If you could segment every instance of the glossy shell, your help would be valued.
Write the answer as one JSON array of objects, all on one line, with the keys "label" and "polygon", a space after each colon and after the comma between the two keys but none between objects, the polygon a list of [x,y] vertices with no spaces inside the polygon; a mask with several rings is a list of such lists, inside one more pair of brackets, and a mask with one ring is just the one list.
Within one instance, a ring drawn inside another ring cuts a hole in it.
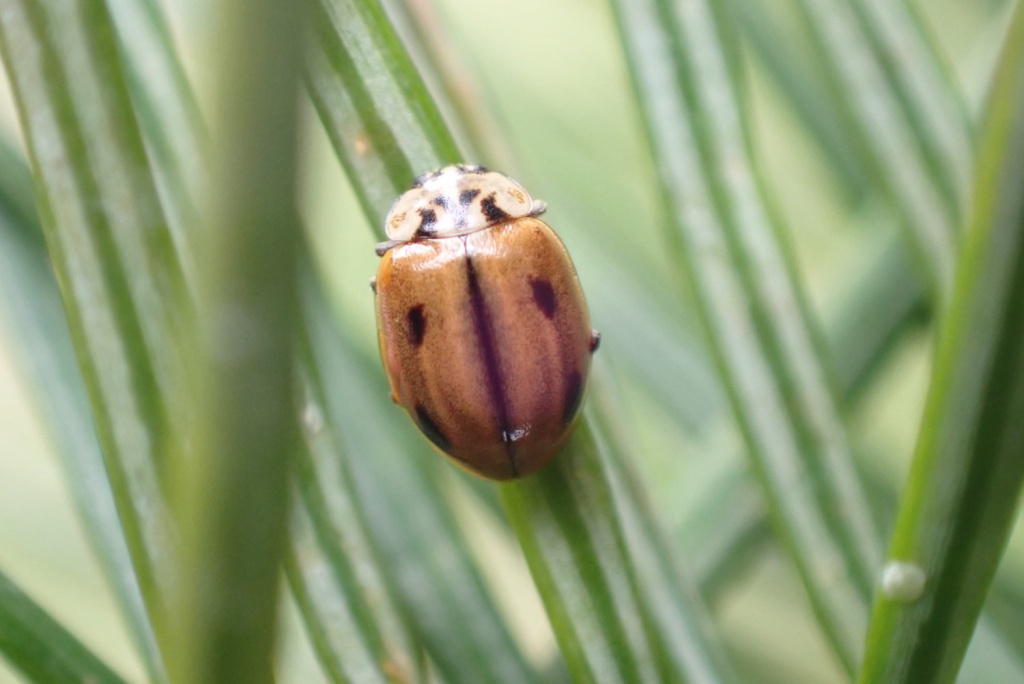
[{"label": "glossy shell", "polygon": [[376,303],[381,353],[395,401],[406,409],[425,435],[442,451],[470,471],[492,479],[503,480],[525,476],[543,467],[564,447],[579,410],[588,377],[591,353],[596,342],[575,270],[561,241],[543,221],[529,215],[508,218],[464,234],[387,245],[376,277]]},{"label": "glossy shell", "polygon": [[509,177],[477,165],[450,165],[417,178],[412,188],[399,197],[391,209],[385,221],[385,229],[390,240],[400,242],[424,238],[448,237],[470,233],[507,220],[541,214],[546,206],[532,199],[523,187]]}]

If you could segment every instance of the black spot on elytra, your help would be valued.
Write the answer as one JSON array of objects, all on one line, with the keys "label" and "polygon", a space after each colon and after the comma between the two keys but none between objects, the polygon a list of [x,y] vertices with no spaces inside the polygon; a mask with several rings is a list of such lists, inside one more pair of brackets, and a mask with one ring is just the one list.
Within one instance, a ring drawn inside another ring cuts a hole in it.
[{"label": "black spot on elytra", "polygon": [[415,407],[415,412],[418,425],[425,436],[434,444],[439,448],[445,451],[450,447],[450,443],[430,416],[422,405],[417,404]]},{"label": "black spot on elytra", "polygon": [[490,222],[495,223],[509,219],[509,214],[497,206],[495,201],[496,197],[495,193],[492,193],[481,200],[481,208],[486,219]]},{"label": "black spot on elytra", "polygon": [[444,209],[447,210],[449,209],[449,199],[445,196],[438,196],[431,200],[431,203]]},{"label": "black spot on elytra", "polygon": [[459,201],[462,206],[467,206],[482,192],[478,189],[467,189],[462,191],[459,196]]},{"label": "black spot on elytra", "polygon": [[423,304],[419,304],[409,309],[407,313],[408,332],[409,342],[415,347],[420,346],[424,340],[426,321]]},{"label": "black spot on elytra", "polygon": [[579,409],[582,398],[582,379],[579,371],[574,371],[567,377],[563,418],[563,423],[568,426],[572,421]]},{"label": "black spot on elytra", "polygon": [[548,319],[552,319],[557,309],[557,299],[556,294],[552,285],[549,281],[542,279],[535,279],[531,278],[530,283],[535,304]]}]

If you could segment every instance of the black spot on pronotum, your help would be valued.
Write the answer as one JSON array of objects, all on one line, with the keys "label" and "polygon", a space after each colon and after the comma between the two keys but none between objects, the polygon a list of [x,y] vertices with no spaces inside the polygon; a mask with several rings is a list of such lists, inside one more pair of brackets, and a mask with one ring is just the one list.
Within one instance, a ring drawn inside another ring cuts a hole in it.
[{"label": "black spot on pronotum", "polygon": [[446,451],[450,447],[450,443],[430,416],[422,405],[416,404],[415,409],[417,422],[421,430],[428,439],[439,448]]},{"label": "black spot on pronotum", "polygon": [[467,206],[480,194],[481,190],[473,188],[475,189],[467,189],[460,192],[459,199],[460,205]]},{"label": "black spot on pronotum", "polygon": [[421,221],[417,232],[423,234],[428,234],[433,232],[433,227],[437,222],[437,215],[434,210],[425,208],[419,210]]},{"label": "black spot on pronotum", "polygon": [[449,199],[445,196],[438,196],[431,200],[431,203],[444,209],[447,210],[449,209]]},{"label": "black spot on pronotum", "polygon": [[552,285],[549,281],[542,279],[535,279],[531,278],[530,281],[534,302],[547,319],[552,319],[557,309],[557,299],[556,294]]},{"label": "black spot on pronotum", "polygon": [[578,411],[582,398],[582,379],[579,371],[572,371],[567,378],[566,385],[565,399],[563,417],[563,423],[566,425],[570,424]]},{"label": "black spot on pronotum", "polygon": [[481,200],[481,208],[487,221],[494,223],[510,219],[509,214],[497,206],[495,201],[496,193],[492,193]]},{"label": "black spot on pronotum", "polygon": [[426,318],[424,312],[424,304],[419,304],[409,309],[407,313],[408,332],[409,342],[415,347],[420,346],[424,339],[426,324]]}]

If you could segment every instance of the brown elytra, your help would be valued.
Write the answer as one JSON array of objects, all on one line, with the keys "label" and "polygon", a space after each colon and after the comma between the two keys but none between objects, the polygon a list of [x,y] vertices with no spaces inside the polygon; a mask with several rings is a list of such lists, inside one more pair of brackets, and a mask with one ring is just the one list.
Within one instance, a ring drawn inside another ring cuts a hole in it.
[{"label": "brown elytra", "polygon": [[524,216],[459,236],[415,240],[390,246],[382,256],[376,280],[376,304],[381,352],[395,401],[404,407],[430,441],[464,468],[490,479],[506,480],[529,475],[546,465],[564,446],[579,411],[597,338],[591,329],[587,307],[571,259],[557,236],[542,220]]}]

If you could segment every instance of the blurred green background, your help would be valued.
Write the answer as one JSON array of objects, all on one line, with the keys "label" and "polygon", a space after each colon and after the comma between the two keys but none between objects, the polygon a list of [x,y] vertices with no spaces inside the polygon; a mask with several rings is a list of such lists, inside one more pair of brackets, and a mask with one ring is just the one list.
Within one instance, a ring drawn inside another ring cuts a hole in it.
[{"label": "blurred green background", "polygon": [[[505,156],[509,173],[550,206],[546,219],[564,239],[575,261],[597,326],[604,336],[600,354],[622,396],[622,423],[634,445],[644,480],[667,527],[675,531],[730,473],[743,468],[740,440],[712,370],[690,302],[680,294],[682,278],[667,261],[657,187],[610,10],[604,2],[521,0],[514,3],[444,0],[436,4],[439,36],[465,67],[493,122],[495,151]],[[144,678],[113,599],[84,540],[60,472],[6,340],[10,333],[0,318],[0,567],[109,663],[134,682]],[[898,229],[871,196],[851,196],[802,121],[788,106],[748,40],[744,60],[749,88],[745,94],[756,116],[754,144],[781,212],[817,317],[826,329],[836,320],[836,305]],[[778,681],[844,681],[811,619],[800,581],[777,549],[767,546],[750,569],[725,592],[713,608],[734,653],[751,667],[766,666]],[[300,212],[316,237],[321,268],[331,282],[338,317],[371,356],[377,353],[369,279],[377,270],[373,236],[311,107],[306,107]],[[924,325],[902,337],[855,405],[849,426],[868,479],[895,495],[903,481],[914,443],[930,370],[931,333]],[[941,45],[974,112],[981,104],[1009,1],[921,0],[916,4]],[[478,503],[465,496],[465,517],[474,544],[488,561],[492,579],[527,655],[542,663],[555,651],[551,632],[534,628],[544,614],[513,539]],[[203,55],[188,48],[206,42],[211,20],[200,0],[165,1],[194,83],[207,83]],[[281,681],[317,682],[321,675],[294,612],[288,605]],[[1024,572],[1024,539],[1016,534],[1001,573]],[[788,0],[778,0],[762,11],[786,30],[795,20]],[[0,89],[5,133],[18,136],[6,85]],[[993,656],[971,650],[965,672],[984,672]],[[0,682],[22,681],[0,661]],[[649,380],[660,371],[664,392],[653,392]],[[464,488],[460,475],[452,475],[454,497]],[[793,50],[806,49],[793,31]]]}]

